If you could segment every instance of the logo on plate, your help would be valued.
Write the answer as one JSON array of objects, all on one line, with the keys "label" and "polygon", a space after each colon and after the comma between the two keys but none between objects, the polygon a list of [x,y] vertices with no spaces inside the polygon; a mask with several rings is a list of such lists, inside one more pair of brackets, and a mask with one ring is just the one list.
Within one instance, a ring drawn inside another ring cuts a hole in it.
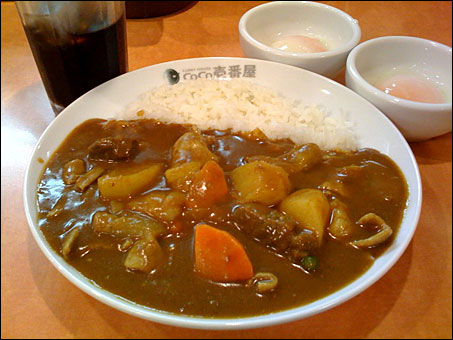
[{"label": "logo on plate", "polygon": [[184,69],[179,72],[174,69],[166,69],[165,74],[170,85],[176,84],[181,80],[214,79],[222,79],[245,78],[256,78],[256,65],[229,65],[227,66],[204,67],[196,68],[192,68]]}]

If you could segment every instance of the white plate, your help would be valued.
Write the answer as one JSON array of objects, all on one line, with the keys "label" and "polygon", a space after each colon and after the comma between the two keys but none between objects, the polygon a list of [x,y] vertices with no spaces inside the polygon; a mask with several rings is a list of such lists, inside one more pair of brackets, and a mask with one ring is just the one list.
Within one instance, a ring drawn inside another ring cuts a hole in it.
[{"label": "white plate", "polygon": [[[362,292],[385,274],[395,263],[405,250],[412,237],[417,225],[421,208],[422,192],[420,176],[417,164],[409,146],[401,134],[389,119],[370,103],[349,89],[329,79],[299,68],[266,61],[242,58],[200,58],[168,62],[143,68],[123,75],[107,82],[89,92],[67,107],[47,128],[37,143],[26,171],[24,193],[25,210],[32,234],[41,249],[53,265],[70,281],[89,295],[115,308],[138,317],[166,324],[185,327],[208,329],[236,329],[262,327],[292,321],[313,315],[338,305]],[[365,274],[344,288],[326,297],[304,306],[268,315],[233,319],[215,319],[181,316],[159,311],[132,303],[94,285],[52,250],[36,223],[37,218],[36,189],[44,165],[38,159],[48,160],[51,155],[73,128],[89,118],[112,118],[143,93],[168,82],[166,71],[174,68],[179,74],[180,80],[214,76],[220,70],[224,70],[227,76],[245,78],[308,104],[319,104],[336,113],[343,111],[355,125],[354,130],[358,139],[359,147],[374,148],[391,157],[401,169],[408,183],[409,193],[408,203],[400,229],[393,243],[383,255],[379,257]]]}]

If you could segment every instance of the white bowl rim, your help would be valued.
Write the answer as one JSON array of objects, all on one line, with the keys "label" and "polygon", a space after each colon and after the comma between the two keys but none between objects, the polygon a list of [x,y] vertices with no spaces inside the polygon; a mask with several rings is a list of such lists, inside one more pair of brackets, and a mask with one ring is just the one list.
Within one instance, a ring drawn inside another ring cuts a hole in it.
[{"label": "white bowl rim", "polygon": [[[314,59],[332,57],[347,52],[359,43],[361,36],[361,30],[357,19],[354,18],[345,12],[335,7],[320,3],[309,1],[275,1],[256,6],[247,11],[241,18],[239,22],[239,32],[247,42],[264,51],[272,54],[293,59]],[[331,11],[345,19],[345,22],[349,23],[353,33],[351,39],[339,47],[323,52],[306,53],[300,52],[290,52],[277,49],[264,44],[254,39],[246,29],[246,23],[250,17],[258,11],[265,7],[277,7],[280,6],[311,6],[321,8]]]},{"label": "white bowl rim", "polygon": [[[381,117],[392,125],[394,130],[400,137],[400,141],[408,152],[411,163],[414,167],[416,182],[416,190],[414,194],[417,199],[413,204],[416,208],[414,219],[414,225],[407,236],[397,249],[393,251],[390,261],[385,263],[385,270],[382,270],[363,281],[364,274],[342,288],[314,302],[329,298],[321,306],[309,307],[312,303],[277,312],[254,316],[233,318],[213,318],[185,315],[179,315],[139,305],[122,297],[103,289],[95,284],[67,263],[43,241],[40,231],[32,217],[28,208],[30,204],[28,197],[27,188],[30,188],[30,171],[34,157],[47,133],[59,118],[63,112],[50,123],[40,137],[33,150],[25,172],[23,198],[26,217],[33,236],[38,245],[48,259],[63,276],[85,293],[111,307],[140,318],[168,325],[186,328],[212,330],[229,330],[250,329],[286,323],[306,318],[321,313],[339,305],[353,298],[367,289],[388,272],[399,259],[411,241],[417,227],[421,211],[422,195],[422,186],[420,173],[414,156],[408,144],[399,131],[389,119],[373,105],[347,87],[319,74],[288,65],[259,59],[232,57],[204,57],[176,60],[147,66],[130,72],[99,85],[101,87],[127,74],[158,66],[162,66],[191,61],[216,60],[228,60],[253,61],[259,63],[266,63],[277,64],[281,67],[293,68],[295,72],[309,72],[311,76],[324,78],[328,82],[341,87],[356,96],[358,101],[363,101],[372,106]],[[339,292],[346,287],[352,287],[352,291],[344,295]],[[85,94],[72,103],[68,108],[84,98],[88,94]],[[32,183],[32,187],[36,188],[37,183]],[[298,309],[307,309],[302,312]]]},{"label": "white bowl rim", "polygon": [[408,41],[414,43],[418,43],[433,46],[442,50],[452,53],[452,48],[448,46],[435,41],[417,37],[409,36],[384,36],[371,39],[361,43],[352,49],[352,50],[348,56],[346,63],[346,71],[359,82],[364,89],[386,101],[389,101],[393,103],[429,112],[445,111],[452,110],[452,102],[442,103],[426,103],[403,99],[384,92],[372,85],[361,75],[357,68],[356,63],[359,53],[364,49],[384,42],[393,41],[403,42]]}]

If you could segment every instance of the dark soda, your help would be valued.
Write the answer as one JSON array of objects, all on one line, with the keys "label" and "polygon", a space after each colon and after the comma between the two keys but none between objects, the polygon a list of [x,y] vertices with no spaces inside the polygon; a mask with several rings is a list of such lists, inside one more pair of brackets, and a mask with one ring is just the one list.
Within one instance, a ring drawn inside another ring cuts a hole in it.
[{"label": "dark soda", "polygon": [[61,36],[47,25],[41,25],[25,26],[24,28],[48,96],[55,112],[57,114],[76,99],[93,88],[117,76],[127,72],[127,54],[125,26],[125,16],[123,15],[118,21],[104,28],[88,27],[82,32],[73,33],[65,32]]}]

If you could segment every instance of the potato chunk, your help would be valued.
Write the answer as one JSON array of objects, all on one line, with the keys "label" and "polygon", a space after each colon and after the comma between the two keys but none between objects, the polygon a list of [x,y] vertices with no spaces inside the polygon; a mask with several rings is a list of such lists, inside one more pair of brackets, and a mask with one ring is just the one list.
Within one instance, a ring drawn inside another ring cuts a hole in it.
[{"label": "potato chunk", "polygon": [[149,166],[132,167],[125,169],[114,170],[103,176],[98,179],[98,186],[101,196],[112,199],[123,199],[134,196],[150,188],[151,186],[156,180],[163,169],[163,164],[159,163],[148,165]]},{"label": "potato chunk", "polygon": [[179,166],[171,168],[165,171],[165,175],[167,183],[172,189],[177,190],[184,192],[188,191],[193,180],[196,174],[200,171],[201,167],[201,162],[188,162],[182,164]]},{"label": "potato chunk", "polygon": [[185,194],[175,191],[171,192],[167,191],[154,191],[150,193],[136,198],[129,202],[127,206],[129,209],[143,213],[162,221],[174,221],[177,217],[181,215],[184,203],[186,198]]},{"label": "potato chunk", "polygon": [[241,166],[235,169],[231,173],[231,177],[234,188],[236,191],[240,203],[256,202],[268,205],[275,205],[288,195],[291,189],[291,185],[287,173],[281,167],[262,161],[256,161]]},{"label": "potato chunk", "polygon": [[280,203],[279,208],[282,211],[288,214],[297,220],[301,226],[312,231],[316,234],[318,241],[318,245],[321,246],[325,229],[330,217],[330,205],[328,200],[322,192],[316,189],[303,189],[295,192],[288,196]]}]

